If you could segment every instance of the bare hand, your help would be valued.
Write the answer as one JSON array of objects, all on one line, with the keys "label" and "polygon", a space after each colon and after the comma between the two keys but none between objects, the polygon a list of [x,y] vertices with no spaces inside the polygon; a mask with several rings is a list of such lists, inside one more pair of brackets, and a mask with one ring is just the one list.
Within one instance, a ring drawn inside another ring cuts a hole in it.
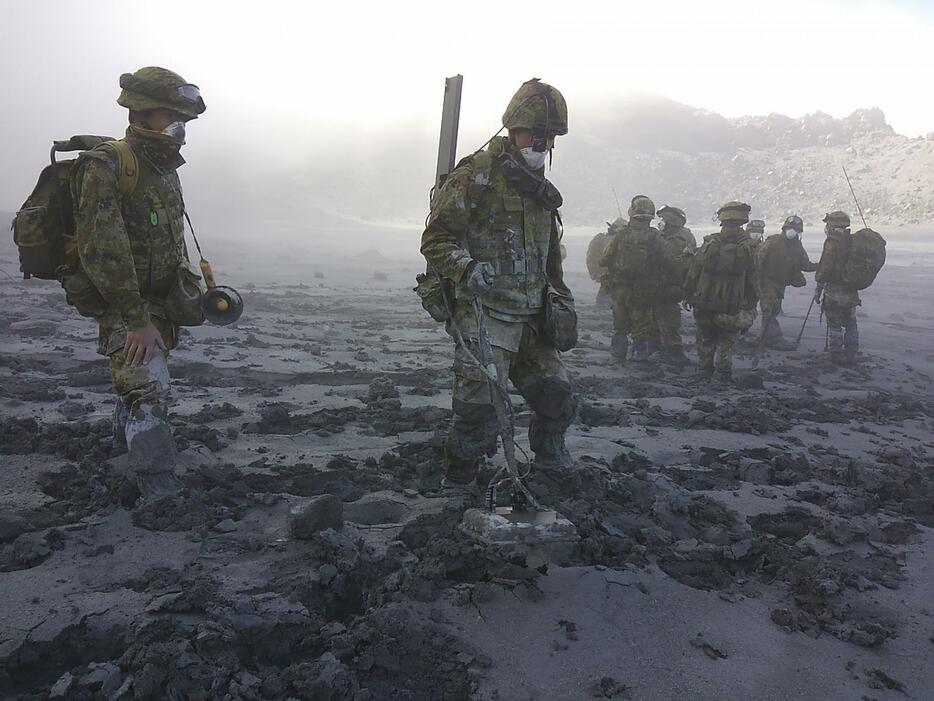
[{"label": "bare hand", "polygon": [[148,364],[155,356],[157,348],[166,351],[160,332],[151,324],[140,330],[127,332],[124,350],[125,360],[133,367]]}]

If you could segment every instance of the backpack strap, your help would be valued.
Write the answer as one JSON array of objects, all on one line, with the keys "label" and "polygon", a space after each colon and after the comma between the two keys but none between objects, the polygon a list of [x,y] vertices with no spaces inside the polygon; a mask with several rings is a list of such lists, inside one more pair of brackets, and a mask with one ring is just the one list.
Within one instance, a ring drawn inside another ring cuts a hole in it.
[{"label": "backpack strap", "polygon": [[135,189],[139,178],[138,161],[137,157],[132,148],[125,140],[112,140],[104,143],[113,148],[117,155],[117,169],[118,193],[125,195],[132,193]]}]

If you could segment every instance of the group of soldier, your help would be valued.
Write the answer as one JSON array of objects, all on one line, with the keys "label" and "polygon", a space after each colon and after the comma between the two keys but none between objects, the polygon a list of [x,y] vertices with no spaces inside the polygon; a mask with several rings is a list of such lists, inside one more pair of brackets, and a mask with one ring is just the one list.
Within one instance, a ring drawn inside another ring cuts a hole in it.
[{"label": "group of soldier", "polygon": [[[444,485],[452,491],[471,489],[484,458],[497,452],[497,438],[511,431],[506,381],[510,381],[530,406],[529,444],[537,464],[567,465],[565,434],[578,408],[560,352],[575,345],[577,332],[573,297],[563,279],[561,195],[544,174],[557,137],[568,132],[567,104],[559,90],[534,78],[521,86],[503,114],[504,137],[497,134],[450,173],[434,199],[420,245],[435,284],[418,295],[454,340],[453,418],[443,449]],[[117,399],[114,414],[115,442],[126,441],[131,466],[143,500],[154,500],[179,490],[174,444],[167,420],[169,397],[168,357],[185,322],[168,303],[188,256],[184,240],[184,203],[176,170],[181,165],[186,123],[206,110],[199,89],[172,71],[151,66],[121,77],[119,103],[130,111],[126,137],[82,153],[71,170],[75,229],[75,264],[61,276],[69,301],[99,324],[99,352],[108,358]],[[659,209],[660,231],[650,226],[657,212],[648,196],[633,197],[628,220],[613,222],[599,258],[601,290],[613,300],[613,354],[641,363],[655,356],[678,365],[685,362],[680,333],[682,303],[695,313],[701,374],[729,377],[733,343],[751,324],[758,299],[774,344],[781,335],[776,317],[786,285],[802,284],[801,272],[814,269],[800,244],[801,220],[793,216],[759,249],[744,227],[751,208],[740,202],[728,202],[719,211],[722,230],[706,238],[699,249],[682,210],[668,205]],[[831,332],[831,350],[854,354],[857,347],[855,313],[859,296],[834,282],[836,241],[847,233],[848,219],[839,211],[825,217],[829,239],[817,271],[818,295],[825,289],[824,309]],[[123,188],[126,149],[136,164],[135,187]],[[81,290],[93,292],[94,309],[80,309]]]},{"label": "group of soldier", "polygon": [[[682,209],[666,205],[656,212],[653,201],[639,194],[630,203],[628,223],[623,217],[608,225],[608,232],[593,237],[586,256],[590,276],[599,283],[598,304],[611,303],[613,323],[611,353],[621,360],[638,363],[655,360],[676,366],[687,365],[680,332],[682,308],[693,312],[696,325],[696,338],[700,380],[731,381],[733,344],[755,323],[757,304],[761,315],[760,347],[791,351],[797,344],[784,338],[779,321],[786,287],[805,287],[804,272],[816,272],[815,302],[820,303],[827,322],[830,357],[843,365],[855,362],[858,350],[858,334],[855,310],[860,303],[857,290],[840,282],[841,259],[847,249],[850,221],[846,212],[834,211],[824,217],[826,239],[820,262],[812,263],[801,242],[805,222],[797,214],[785,218],[780,233],[764,238],[765,222],[749,219],[750,205],[736,201],[727,202],[716,212],[722,229],[706,237],[699,248]],[[657,229],[650,224],[657,214],[662,222]]]}]

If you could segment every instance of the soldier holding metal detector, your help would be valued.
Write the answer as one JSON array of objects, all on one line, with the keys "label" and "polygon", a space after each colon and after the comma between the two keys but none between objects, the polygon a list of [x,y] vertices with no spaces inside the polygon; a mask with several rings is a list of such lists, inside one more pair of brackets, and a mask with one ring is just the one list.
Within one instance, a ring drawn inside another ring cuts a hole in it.
[{"label": "soldier holding metal detector", "polygon": [[[528,438],[537,464],[565,465],[569,459],[564,436],[577,407],[559,352],[575,346],[577,333],[573,297],[562,279],[560,193],[543,175],[557,136],[567,133],[567,108],[563,96],[556,88],[534,79],[523,84],[508,105],[502,121],[508,136],[495,135],[482,149],[463,159],[436,191],[420,247],[429,264],[429,274],[419,277],[418,293],[433,318],[443,322],[456,343],[454,358],[453,420],[443,449],[444,484],[448,492],[471,493],[483,458],[497,453],[497,436],[502,436],[508,474],[505,480],[517,496],[535,503],[519,476],[512,436],[512,408],[506,385],[509,379],[533,409]],[[442,129],[442,151],[448,143],[453,163],[453,144]],[[456,110],[446,109],[446,117],[456,115]]]}]

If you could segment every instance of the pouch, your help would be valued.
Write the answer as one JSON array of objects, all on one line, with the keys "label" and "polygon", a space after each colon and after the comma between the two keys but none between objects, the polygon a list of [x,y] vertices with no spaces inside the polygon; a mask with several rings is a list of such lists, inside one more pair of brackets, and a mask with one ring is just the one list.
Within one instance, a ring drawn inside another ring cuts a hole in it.
[{"label": "pouch", "polygon": [[177,326],[197,326],[203,324],[205,320],[201,304],[201,299],[206,289],[203,279],[197,269],[189,261],[182,261],[177,267],[174,281],[163,305],[168,321]]},{"label": "pouch", "polygon": [[86,317],[97,318],[103,315],[107,310],[109,306],[83,269],[78,268],[73,271],[64,275],[62,281],[62,286],[66,294],[66,302],[77,310],[79,314]]},{"label": "pouch", "polygon": [[545,315],[543,331],[545,336],[557,350],[564,352],[574,348],[578,341],[578,320],[572,297],[558,292],[549,284],[545,291]]}]

